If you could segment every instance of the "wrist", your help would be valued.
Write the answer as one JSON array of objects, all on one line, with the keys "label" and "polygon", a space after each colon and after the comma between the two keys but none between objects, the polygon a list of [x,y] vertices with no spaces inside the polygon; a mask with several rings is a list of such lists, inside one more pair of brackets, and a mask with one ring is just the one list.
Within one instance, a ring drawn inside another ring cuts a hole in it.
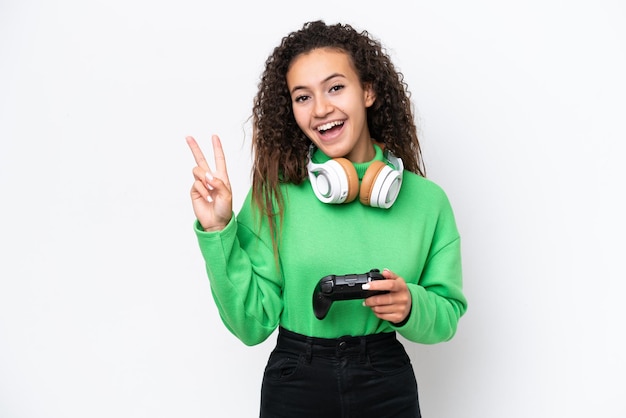
[{"label": "wrist", "polygon": [[213,226],[205,228],[203,226],[203,230],[206,232],[218,232],[223,230],[226,226],[227,225],[221,225],[217,226]]},{"label": "wrist", "polygon": [[198,224],[201,229],[205,232],[218,232],[223,230],[229,225],[232,220],[233,216],[231,212],[231,217],[228,218],[219,223],[216,223],[210,224],[206,226],[199,220],[198,219]]}]

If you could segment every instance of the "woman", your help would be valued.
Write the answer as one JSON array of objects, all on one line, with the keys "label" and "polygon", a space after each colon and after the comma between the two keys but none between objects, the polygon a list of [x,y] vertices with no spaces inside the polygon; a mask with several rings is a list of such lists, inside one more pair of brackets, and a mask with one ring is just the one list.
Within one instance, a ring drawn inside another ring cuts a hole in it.
[{"label": "woman", "polygon": [[[315,21],[284,37],[267,60],[253,107],[253,184],[237,216],[232,210],[232,194],[220,138],[212,136],[216,171],[212,171],[194,138],[186,138],[196,161],[191,197],[196,218],[195,229],[217,307],[225,326],[247,346],[263,342],[278,328],[277,344],[268,362],[261,385],[261,417],[420,417],[417,386],[411,363],[396,333],[415,343],[433,344],[451,339],[467,306],[462,287],[460,239],[451,207],[443,189],[426,179],[408,89],[378,40],[349,26]],[[378,291],[374,296],[345,300],[334,300],[317,316],[312,301],[321,278],[363,274],[378,269],[385,280],[374,280],[363,285],[363,290]]]}]

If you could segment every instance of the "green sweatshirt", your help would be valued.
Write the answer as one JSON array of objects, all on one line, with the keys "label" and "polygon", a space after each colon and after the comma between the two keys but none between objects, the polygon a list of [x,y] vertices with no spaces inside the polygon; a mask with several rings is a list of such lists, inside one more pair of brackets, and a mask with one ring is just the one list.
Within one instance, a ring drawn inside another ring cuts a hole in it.
[{"label": "green sweatshirt", "polygon": [[[365,335],[396,330],[404,337],[415,342],[430,344],[449,340],[455,334],[459,319],[466,311],[467,303],[462,290],[462,277],[460,240],[451,206],[443,190],[432,181],[405,170],[399,197],[390,209],[366,207],[357,199],[351,203],[338,205],[321,203],[315,196],[308,180],[299,185],[285,184],[281,189],[285,198],[285,210],[279,245],[280,274],[276,267],[268,224],[255,208],[249,192],[240,211],[221,232],[205,232],[196,220],[195,229],[216,305],[224,325],[247,346],[262,343],[279,325],[294,332],[314,337],[335,338],[346,335]],[[412,308],[409,319],[399,327],[378,318],[359,300],[335,301],[323,321],[315,317],[312,305],[313,290],[321,278],[331,274],[338,275],[364,273],[374,268],[387,268],[406,280],[412,296]],[[371,162],[354,164],[360,179]],[[313,157],[314,162],[323,162],[329,159],[318,150]],[[383,160],[382,152],[377,148],[376,160]]]}]

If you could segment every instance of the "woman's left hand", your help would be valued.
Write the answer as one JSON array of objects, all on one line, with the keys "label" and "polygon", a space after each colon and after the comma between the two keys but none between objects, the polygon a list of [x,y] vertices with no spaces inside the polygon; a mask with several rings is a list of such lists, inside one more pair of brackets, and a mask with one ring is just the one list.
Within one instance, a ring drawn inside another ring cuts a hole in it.
[{"label": "woman's left hand", "polygon": [[364,305],[370,307],[376,316],[381,319],[394,323],[400,323],[404,321],[411,312],[412,300],[411,294],[404,279],[388,269],[383,269],[382,274],[386,280],[375,280],[370,282],[369,285],[364,285],[364,289],[375,290],[388,290],[390,293],[367,297],[364,301]]}]

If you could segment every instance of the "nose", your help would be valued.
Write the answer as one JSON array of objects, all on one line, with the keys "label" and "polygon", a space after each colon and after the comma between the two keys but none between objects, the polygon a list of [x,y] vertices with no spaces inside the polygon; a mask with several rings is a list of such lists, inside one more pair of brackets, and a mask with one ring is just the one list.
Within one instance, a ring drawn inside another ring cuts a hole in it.
[{"label": "nose", "polygon": [[318,96],[315,101],[314,108],[313,107],[314,116],[319,117],[323,117],[329,114],[333,110],[332,103],[326,97],[322,96]]}]

